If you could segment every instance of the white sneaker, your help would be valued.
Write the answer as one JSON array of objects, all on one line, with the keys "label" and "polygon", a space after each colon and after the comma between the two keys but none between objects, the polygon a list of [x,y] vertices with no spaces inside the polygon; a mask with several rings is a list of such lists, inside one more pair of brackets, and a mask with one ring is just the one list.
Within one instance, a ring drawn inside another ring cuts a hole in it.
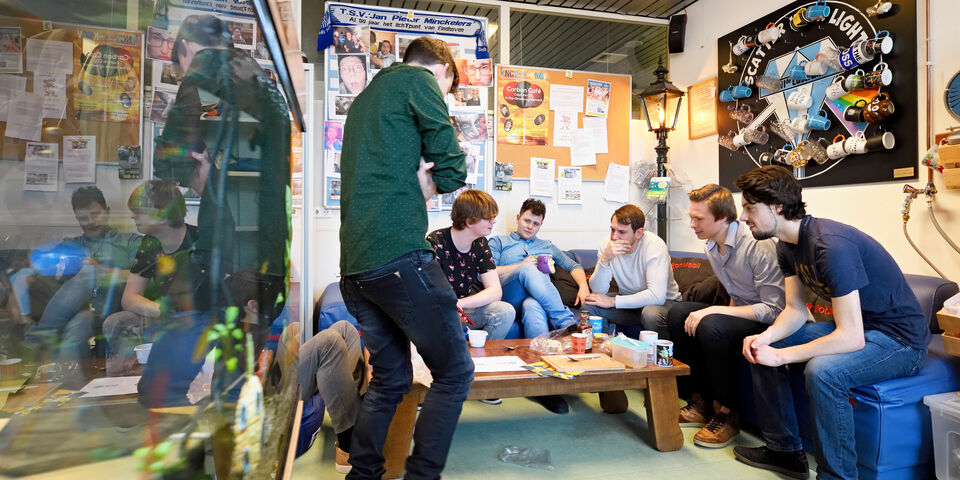
[{"label": "white sneaker", "polygon": [[480,399],[479,401],[486,404],[491,405],[499,405],[503,402],[501,398],[491,398],[489,399]]}]

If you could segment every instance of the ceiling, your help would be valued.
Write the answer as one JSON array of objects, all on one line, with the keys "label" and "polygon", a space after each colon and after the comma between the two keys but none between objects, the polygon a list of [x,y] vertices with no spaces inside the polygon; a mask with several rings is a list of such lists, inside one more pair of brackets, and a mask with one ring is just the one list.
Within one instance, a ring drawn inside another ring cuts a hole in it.
[{"label": "ceiling", "polygon": [[524,5],[524,10],[512,10],[510,29],[510,59],[500,59],[499,35],[494,34],[500,23],[499,6],[443,1],[391,0],[353,0],[357,3],[405,9],[431,11],[488,18],[490,32],[489,49],[495,63],[627,74],[633,75],[633,91],[640,92],[654,80],[653,72],[659,59],[667,56],[667,26],[602,20],[595,16],[585,17],[566,16],[526,10],[531,5],[558,7],[580,10],[665,19],[691,5],[698,0],[518,0],[505,3]]},{"label": "ceiling", "polygon": [[680,12],[698,0],[512,0],[507,3],[532,4],[542,6],[560,7],[608,13],[613,13],[630,16],[644,16],[664,19]]}]

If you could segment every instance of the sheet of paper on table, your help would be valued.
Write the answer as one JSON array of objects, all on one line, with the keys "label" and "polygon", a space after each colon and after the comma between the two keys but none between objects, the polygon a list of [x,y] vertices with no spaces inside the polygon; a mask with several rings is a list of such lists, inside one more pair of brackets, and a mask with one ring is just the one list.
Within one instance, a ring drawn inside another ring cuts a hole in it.
[{"label": "sheet of paper on table", "polygon": [[85,394],[80,398],[91,398],[107,396],[128,395],[137,393],[137,386],[140,380],[141,376],[128,376],[124,377],[107,377],[95,379],[90,382],[80,390]]},{"label": "sheet of paper on table", "polygon": [[475,364],[475,373],[505,372],[512,371],[526,371],[523,367],[525,363],[520,357],[510,355],[505,356],[483,357],[474,357],[473,360]]}]

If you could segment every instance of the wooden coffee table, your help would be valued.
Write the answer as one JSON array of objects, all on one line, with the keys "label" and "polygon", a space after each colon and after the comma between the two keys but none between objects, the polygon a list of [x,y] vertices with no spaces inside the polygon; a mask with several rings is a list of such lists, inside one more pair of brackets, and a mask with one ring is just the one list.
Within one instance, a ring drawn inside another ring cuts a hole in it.
[{"label": "wooden coffee table", "polygon": [[[676,377],[689,374],[689,367],[677,360],[673,367],[628,368],[623,371],[584,373],[570,380],[540,376],[528,371],[514,372],[476,373],[467,400],[539,396],[598,392],[603,411],[610,413],[622,413],[627,407],[624,390],[643,388],[651,443],[658,451],[674,451],[682,448],[683,438],[678,422],[679,410]],[[386,474],[384,478],[402,477],[410,447],[417,409],[427,389],[416,383],[399,406],[390,428],[384,449]],[[469,348],[472,357],[516,355],[529,364],[540,361],[540,354],[529,349],[530,339],[487,341],[484,348]],[[511,351],[505,347],[515,347]]]}]

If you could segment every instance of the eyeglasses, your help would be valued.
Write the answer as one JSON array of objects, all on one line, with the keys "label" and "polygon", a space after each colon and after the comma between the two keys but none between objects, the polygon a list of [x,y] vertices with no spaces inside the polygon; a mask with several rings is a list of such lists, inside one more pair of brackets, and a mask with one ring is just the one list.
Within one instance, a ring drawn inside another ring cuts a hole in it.
[{"label": "eyeglasses", "polygon": [[365,73],[367,68],[363,65],[355,65],[353,66],[341,66],[340,69],[342,72],[349,73]]},{"label": "eyeglasses", "polygon": [[148,45],[152,47],[157,47],[162,46],[166,44],[173,44],[175,39],[166,37],[156,34],[149,36],[148,41]]}]

